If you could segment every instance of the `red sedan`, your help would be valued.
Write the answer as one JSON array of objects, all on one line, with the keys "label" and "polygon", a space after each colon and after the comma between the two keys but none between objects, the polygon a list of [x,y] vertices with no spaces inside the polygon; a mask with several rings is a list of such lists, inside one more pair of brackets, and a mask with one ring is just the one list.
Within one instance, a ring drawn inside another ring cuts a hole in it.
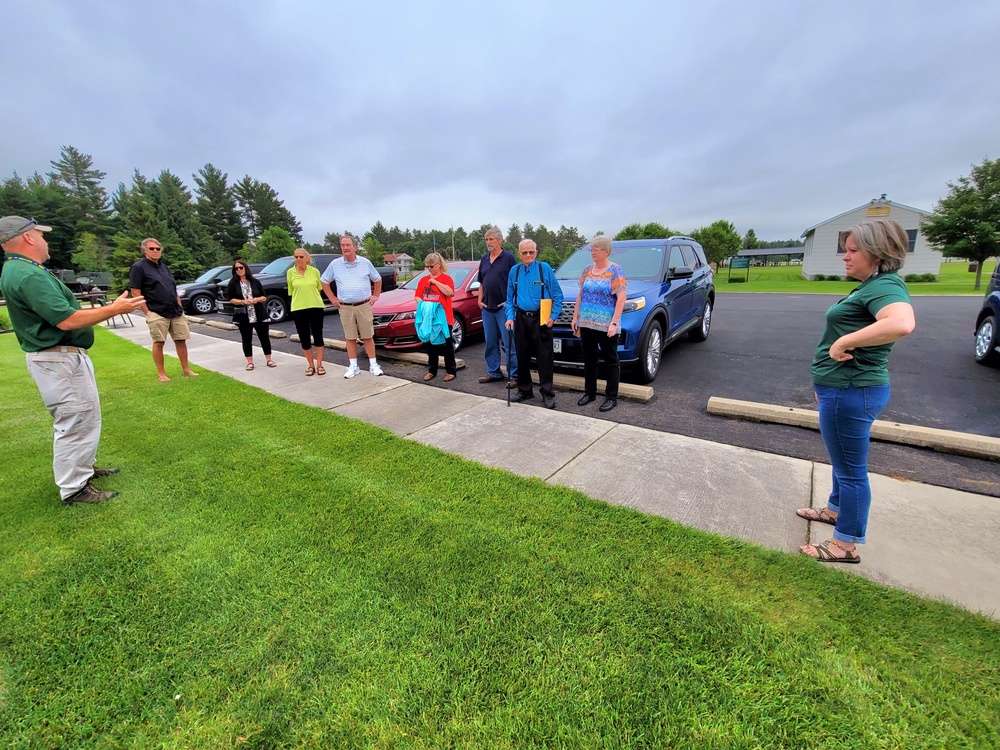
[{"label": "red sedan", "polygon": [[[383,293],[373,307],[375,344],[389,349],[416,349],[423,345],[416,336],[414,319],[416,308],[415,290],[419,280],[429,273],[423,269],[420,273],[395,290]],[[456,287],[452,303],[455,321],[452,330],[456,351],[461,346],[466,336],[481,332],[483,328],[481,313],[478,303],[478,261],[449,261],[447,274],[454,280]]]}]

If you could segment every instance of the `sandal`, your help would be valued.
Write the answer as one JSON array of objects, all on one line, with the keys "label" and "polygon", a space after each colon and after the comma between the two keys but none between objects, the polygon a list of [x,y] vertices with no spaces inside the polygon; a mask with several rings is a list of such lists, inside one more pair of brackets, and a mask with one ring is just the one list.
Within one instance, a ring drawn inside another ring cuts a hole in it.
[{"label": "sandal", "polygon": [[317,374],[321,376],[326,374],[326,371],[322,365],[321,365],[316,369]]},{"label": "sandal", "polygon": [[451,374],[446,374],[443,378],[444,383],[445,382],[449,382],[455,379],[457,375]]},{"label": "sandal", "polygon": [[808,521],[822,523],[836,526],[837,521],[837,517],[833,516],[829,513],[828,509],[824,508],[818,510],[811,508],[803,508],[796,511],[796,515]]},{"label": "sandal", "polygon": [[423,378],[424,383],[425,382],[429,382],[432,380],[436,377],[436,373],[432,373],[428,372]]},{"label": "sandal", "polygon": [[[856,552],[845,547],[835,539],[831,539],[826,542],[800,547],[800,552],[814,558],[820,562],[829,563],[839,563],[856,564],[861,562],[861,558]],[[846,553],[846,557],[837,557],[828,549],[831,543]],[[811,546],[816,550],[817,554],[813,555],[806,552],[806,548]]]},{"label": "sandal", "polygon": [[277,366],[275,362],[272,360],[267,360],[266,365],[268,367],[272,367],[272,368]]},{"label": "sandal", "polygon": [[315,374],[315,368],[311,366],[306,368],[305,373],[306,376],[311,376]]},{"label": "sandal", "polygon": [[246,371],[250,371],[254,370],[254,364],[252,363],[248,363],[246,366]]}]

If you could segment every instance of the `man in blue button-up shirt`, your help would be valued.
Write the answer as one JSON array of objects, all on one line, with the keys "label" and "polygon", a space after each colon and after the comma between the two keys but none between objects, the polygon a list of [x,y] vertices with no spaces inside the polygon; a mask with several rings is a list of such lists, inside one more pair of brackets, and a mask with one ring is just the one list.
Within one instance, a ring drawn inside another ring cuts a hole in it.
[{"label": "man in blue button-up shirt", "polygon": [[[518,402],[533,398],[531,374],[528,364],[532,355],[536,356],[539,384],[545,408],[555,408],[554,393],[552,389],[554,355],[552,341],[552,326],[561,313],[563,295],[552,269],[547,263],[537,260],[537,245],[532,239],[523,239],[519,245],[520,263],[512,268],[508,277],[506,312],[506,329],[514,331],[515,349],[518,361],[517,384],[518,392],[511,397],[511,401]],[[551,310],[545,320],[540,319],[542,300],[551,300]]]}]

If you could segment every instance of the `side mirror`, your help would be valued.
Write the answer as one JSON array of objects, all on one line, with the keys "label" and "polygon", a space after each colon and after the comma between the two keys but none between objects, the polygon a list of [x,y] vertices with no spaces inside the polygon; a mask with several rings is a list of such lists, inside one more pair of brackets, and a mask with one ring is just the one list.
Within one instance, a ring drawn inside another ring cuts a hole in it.
[{"label": "side mirror", "polygon": [[481,285],[478,280],[473,282],[468,286],[467,290],[469,294],[474,294],[480,289]]},{"label": "side mirror", "polygon": [[694,272],[692,268],[685,266],[680,266],[671,270],[668,277],[672,279],[691,278]]}]

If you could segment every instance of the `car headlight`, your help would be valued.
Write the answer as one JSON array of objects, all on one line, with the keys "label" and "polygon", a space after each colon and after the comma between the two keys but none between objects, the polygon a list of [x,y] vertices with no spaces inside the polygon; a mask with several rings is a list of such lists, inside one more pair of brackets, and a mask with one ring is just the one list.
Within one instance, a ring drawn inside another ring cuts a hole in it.
[{"label": "car headlight", "polygon": [[183,297],[186,295],[186,291],[188,290],[178,290],[178,295],[179,297]]},{"label": "car headlight", "polygon": [[645,297],[638,297],[640,298],[628,299],[625,303],[623,309],[623,313],[631,312],[645,308],[646,302]]},{"label": "car headlight", "polygon": [[392,320],[395,322],[399,321],[410,320],[415,319],[415,311],[400,313],[394,316]]}]

